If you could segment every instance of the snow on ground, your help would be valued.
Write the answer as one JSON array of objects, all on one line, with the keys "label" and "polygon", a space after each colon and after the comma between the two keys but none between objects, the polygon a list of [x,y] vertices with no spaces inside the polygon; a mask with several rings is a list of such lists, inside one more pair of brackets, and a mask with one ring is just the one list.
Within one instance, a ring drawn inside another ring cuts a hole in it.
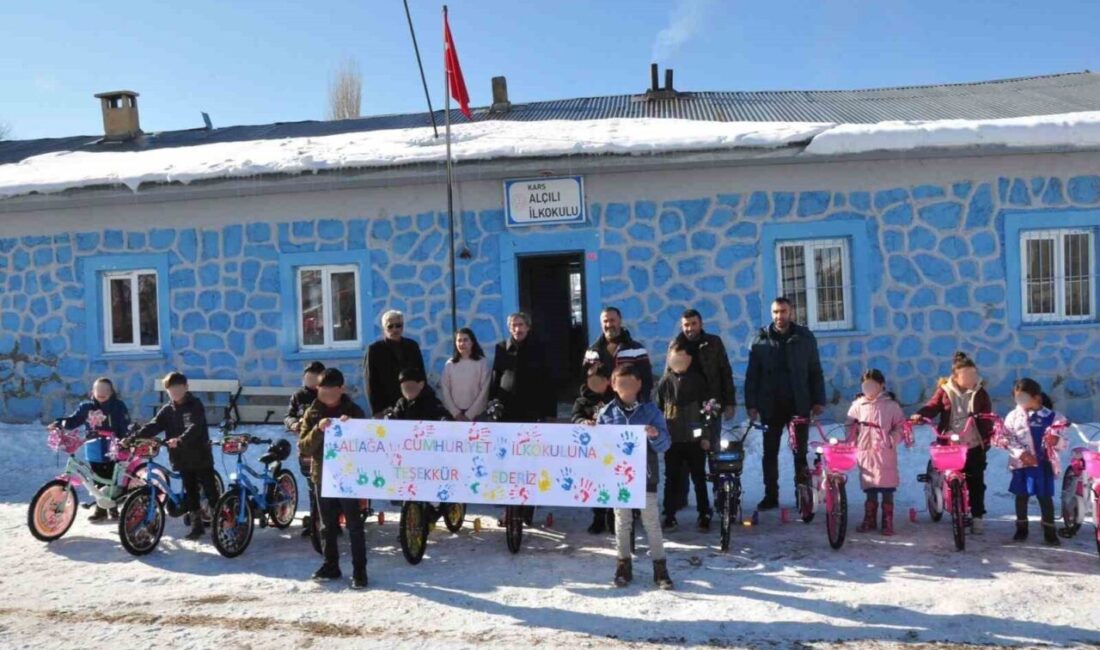
[{"label": "snow on ground", "polygon": [[[1100,645],[1100,562],[1089,530],[1055,550],[1038,544],[1035,520],[1030,543],[1008,543],[1013,527],[1004,454],[994,451],[988,472],[990,517],[984,537],[970,538],[966,552],[955,553],[946,521],[933,525],[922,511],[916,524],[905,517],[909,507],[922,508],[921,491],[913,478],[926,461],[927,432],[921,431],[916,449],[901,452],[905,484],[898,498],[897,537],[854,533],[862,498],[852,487],[849,540],[839,552],[828,548],[823,522],[782,524],[777,513],[767,513],[758,526],[739,529],[731,553],[717,552],[717,532],[706,535],[693,531],[694,513],[682,510],[679,529],[668,535],[669,565],[677,590],[662,593],[650,587],[651,566],[644,556],[636,559],[635,585],[620,591],[609,584],[614,568],[612,537],[587,535],[588,511],[555,507],[553,527],[527,531],[521,553],[510,556],[491,507],[471,508],[466,528],[455,536],[437,528],[421,565],[406,565],[397,542],[397,509],[386,503],[387,523],[368,525],[370,590],[355,593],[340,584],[315,584],[308,577],[320,562],[296,524],[289,532],[258,528],[251,546],[239,559],[223,559],[208,542],[184,542],[182,521],[170,520],[158,551],[141,559],[128,555],[118,543],[115,525],[90,525],[83,510],[67,536],[49,545],[35,541],[26,529],[26,503],[38,486],[60,471],[60,461],[46,447],[40,426],[0,426],[0,529],[5,548],[0,560],[0,648],[57,647],[159,644],[174,648],[309,646],[335,647],[648,647],[698,645],[785,647],[801,644],[817,647],[924,647],[967,643],[1070,646]],[[745,477],[747,504],[761,497],[758,441],[753,443]],[[792,475],[789,455],[784,453],[781,474],[787,486]],[[470,523],[478,516],[485,528],[474,534]],[[783,505],[791,505],[791,490],[784,486]],[[260,435],[280,435],[273,428],[257,430]],[[341,564],[350,572],[346,551]]]},{"label": "snow on ground", "polygon": [[[846,154],[875,151],[903,151],[931,147],[956,148],[983,145],[1011,147],[1100,147],[1100,111],[1021,118],[853,124],[782,122],[724,122],[642,118],[531,122],[487,121],[453,126],[453,158],[458,161],[596,154],[640,155],[666,152],[776,148],[809,142],[805,152],[812,155]],[[74,188],[122,184],[135,191],[143,184],[249,177],[264,174],[294,174],[336,169],[352,169],[442,162],[445,158],[445,142],[426,127],[323,136],[222,143],[131,152],[59,152],[30,157],[18,163],[0,165],[0,198],[36,193],[52,193]]]}]

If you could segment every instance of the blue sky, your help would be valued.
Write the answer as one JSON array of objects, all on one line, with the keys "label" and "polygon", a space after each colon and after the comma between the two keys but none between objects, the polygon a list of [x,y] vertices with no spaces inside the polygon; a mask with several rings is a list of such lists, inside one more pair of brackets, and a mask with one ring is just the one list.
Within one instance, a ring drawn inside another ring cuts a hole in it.
[{"label": "blue sky", "polygon": [[[512,102],[644,91],[651,60],[675,69],[676,88],[687,90],[818,89],[942,83],[1100,69],[1095,27],[1100,21],[1100,3],[1094,1],[938,0],[826,0],[742,2],[716,0],[622,1],[451,0],[451,23],[473,104],[489,103],[491,76],[507,75]],[[0,119],[17,139],[100,133],[101,123],[94,92],[124,88],[141,92],[141,123],[146,132],[202,126],[200,111],[209,111],[216,126],[324,118],[327,83],[340,60],[355,57],[364,73],[363,115],[424,110],[424,101],[401,0],[305,2],[237,0],[233,3],[204,0],[95,3],[70,0],[6,3],[0,15]],[[409,0],[434,104],[442,104],[441,3]]]}]

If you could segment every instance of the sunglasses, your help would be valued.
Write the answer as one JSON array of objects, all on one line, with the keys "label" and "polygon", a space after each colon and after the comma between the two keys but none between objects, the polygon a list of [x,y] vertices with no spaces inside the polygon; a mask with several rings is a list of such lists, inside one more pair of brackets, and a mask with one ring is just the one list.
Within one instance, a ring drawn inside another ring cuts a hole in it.
[{"label": "sunglasses", "polygon": [[389,330],[403,329],[404,325],[403,323],[391,323],[386,325],[386,329]]}]

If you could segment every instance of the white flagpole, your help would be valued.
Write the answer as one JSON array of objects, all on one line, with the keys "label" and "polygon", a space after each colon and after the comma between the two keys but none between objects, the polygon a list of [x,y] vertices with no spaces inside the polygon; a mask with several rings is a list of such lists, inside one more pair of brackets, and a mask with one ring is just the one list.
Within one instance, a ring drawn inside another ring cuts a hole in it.
[{"label": "white flagpole", "polygon": [[452,339],[457,329],[457,303],[455,257],[454,251],[455,243],[455,233],[453,195],[453,174],[451,152],[450,83],[450,67],[448,63],[451,59],[447,37],[447,6],[443,4],[445,60],[445,123],[447,204],[449,231],[449,260],[451,280],[451,303]]}]

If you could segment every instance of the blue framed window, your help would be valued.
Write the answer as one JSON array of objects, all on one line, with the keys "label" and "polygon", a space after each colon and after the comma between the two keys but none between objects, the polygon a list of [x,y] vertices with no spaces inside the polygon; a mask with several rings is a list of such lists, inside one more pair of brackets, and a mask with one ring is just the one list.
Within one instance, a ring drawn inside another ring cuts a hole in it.
[{"label": "blue framed window", "polygon": [[1097,232],[1100,228],[1100,213],[1081,210],[1008,211],[1004,214],[1008,317],[1013,326],[1070,326],[1098,322],[1097,258]]},{"label": "blue framed window", "polygon": [[870,255],[853,256],[852,251],[871,251],[866,222],[862,218],[801,223],[765,224],[762,230],[760,254],[763,266],[762,322],[770,322],[770,297],[784,296],[791,300],[796,320],[823,334],[861,332],[870,331],[870,293],[873,288],[868,280],[872,273]]},{"label": "blue framed window", "polygon": [[292,359],[318,359],[356,357],[361,355],[367,332],[362,316],[371,304],[368,251],[358,251],[284,254],[280,256],[280,277],[283,324],[282,347],[286,357]]},{"label": "blue framed window", "polygon": [[168,356],[170,349],[168,286],[168,257],[164,254],[144,254],[140,255],[115,255],[86,258],[83,262],[88,311],[87,344],[92,357],[97,359],[118,357],[133,358],[159,358]]}]

